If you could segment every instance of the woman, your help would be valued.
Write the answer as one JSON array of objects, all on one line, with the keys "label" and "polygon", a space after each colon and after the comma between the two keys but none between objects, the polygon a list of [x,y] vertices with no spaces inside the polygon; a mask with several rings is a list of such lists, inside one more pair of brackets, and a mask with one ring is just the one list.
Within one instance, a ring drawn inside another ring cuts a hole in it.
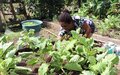
[{"label": "woman", "polygon": [[58,20],[61,26],[61,29],[58,35],[60,35],[58,37],[60,38],[64,36],[66,34],[70,35],[70,31],[73,30],[77,30],[75,29],[81,28],[81,29],[80,33],[87,38],[90,38],[94,32],[95,30],[95,26],[92,20],[87,19],[83,18],[78,17],[80,16],[73,16],[72,18],[68,10],[64,10],[59,16]]}]

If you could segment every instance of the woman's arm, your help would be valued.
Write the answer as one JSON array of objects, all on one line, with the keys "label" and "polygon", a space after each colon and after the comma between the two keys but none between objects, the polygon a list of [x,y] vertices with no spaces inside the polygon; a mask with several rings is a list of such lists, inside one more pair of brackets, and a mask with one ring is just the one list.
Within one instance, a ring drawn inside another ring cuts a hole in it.
[{"label": "woman's arm", "polygon": [[82,27],[85,31],[85,35],[83,35],[87,38],[90,38],[91,36],[91,31],[92,31],[90,26],[85,22],[84,23]]}]

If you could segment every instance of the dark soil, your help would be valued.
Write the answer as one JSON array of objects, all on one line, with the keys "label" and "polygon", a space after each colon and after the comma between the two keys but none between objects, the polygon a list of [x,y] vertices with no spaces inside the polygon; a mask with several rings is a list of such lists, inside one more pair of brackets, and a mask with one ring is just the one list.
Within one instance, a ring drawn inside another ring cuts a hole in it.
[{"label": "dark soil", "polygon": [[26,61],[20,61],[22,62],[15,64],[18,66],[27,66],[27,65]]}]

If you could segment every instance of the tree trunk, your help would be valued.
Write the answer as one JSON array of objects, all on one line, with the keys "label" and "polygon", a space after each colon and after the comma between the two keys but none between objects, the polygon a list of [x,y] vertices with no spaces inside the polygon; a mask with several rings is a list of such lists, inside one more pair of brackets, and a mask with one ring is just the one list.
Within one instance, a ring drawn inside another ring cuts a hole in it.
[{"label": "tree trunk", "polygon": [[1,10],[0,12],[0,27],[2,23],[1,14]]},{"label": "tree trunk", "polygon": [[2,32],[3,33],[5,32],[5,28],[4,30],[2,20],[1,16],[2,18],[1,14],[1,10],[0,13],[0,36]]},{"label": "tree trunk", "polygon": [[78,6],[80,9],[81,6],[81,2],[83,1],[79,0],[78,1]]}]

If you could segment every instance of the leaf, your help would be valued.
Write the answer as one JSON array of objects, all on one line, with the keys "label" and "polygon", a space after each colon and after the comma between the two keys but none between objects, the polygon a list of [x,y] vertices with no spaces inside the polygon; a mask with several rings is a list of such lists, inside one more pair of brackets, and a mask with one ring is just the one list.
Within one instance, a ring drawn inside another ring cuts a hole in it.
[{"label": "leaf", "polygon": [[117,68],[115,67],[113,67],[112,62],[110,63],[108,63],[108,65],[105,70],[100,74],[102,75],[117,75]]},{"label": "leaf", "polygon": [[17,50],[19,50],[25,47],[22,45],[23,41],[19,38],[19,40],[17,42]]},{"label": "leaf", "polygon": [[3,52],[1,48],[0,51],[0,58],[2,58]]},{"label": "leaf", "polygon": [[78,34],[80,33],[80,29],[79,27],[76,31],[77,35]]},{"label": "leaf", "polygon": [[3,48],[3,53],[7,52],[5,51],[11,48],[13,44],[13,42],[8,42],[10,43],[5,43],[2,48]]},{"label": "leaf", "polygon": [[17,57],[14,59],[15,63],[21,62],[22,58],[20,55],[19,57]]},{"label": "leaf", "polygon": [[106,63],[102,62],[98,62],[98,63],[92,66],[90,66],[91,70],[95,72],[96,73],[100,72],[98,73],[100,73],[104,71],[107,65]]},{"label": "leaf", "polygon": [[112,69],[110,69],[110,75],[117,75],[118,71],[119,70],[115,67],[112,67]]},{"label": "leaf", "polygon": [[94,72],[90,71],[82,71],[82,74],[79,75],[96,75]]},{"label": "leaf", "polygon": [[61,50],[61,41],[59,39],[55,44],[56,49]]},{"label": "leaf", "polygon": [[3,40],[4,43],[7,42],[6,36],[5,35],[0,38],[0,42],[2,42]]},{"label": "leaf", "polygon": [[105,57],[107,53],[107,50],[105,53],[99,54],[97,55],[96,60],[99,61]]},{"label": "leaf", "polygon": [[82,71],[82,69],[81,65],[77,64],[79,63],[73,62],[69,62],[71,63],[68,63],[63,67],[69,70]]},{"label": "leaf", "polygon": [[71,32],[73,40],[74,39],[79,39],[79,35],[80,34],[76,33],[76,31],[72,30]]},{"label": "leaf", "polygon": [[112,62],[114,64],[118,64],[119,60],[119,57],[117,55],[113,54],[109,54],[101,61],[108,63]]},{"label": "leaf", "polygon": [[110,75],[110,67],[106,67],[105,71],[100,75]]},{"label": "leaf", "polygon": [[47,39],[41,42],[39,47],[41,47],[39,48],[43,50],[46,46],[48,40]]},{"label": "leaf", "polygon": [[94,39],[92,38],[88,39],[87,38],[87,42],[89,46],[93,46],[94,44]]},{"label": "leaf", "polygon": [[18,66],[15,67],[15,72],[17,73],[28,74],[30,72],[32,72],[32,69],[30,68]]},{"label": "leaf", "polygon": [[8,75],[7,70],[5,70],[5,69],[0,62],[0,75]]},{"label": "leaf", "polygon": [[15,71],[10,71],[10,74],[8,75],[20,75],[16,73],[15,72]]},{"label": "leaf", "polygon": [[78,61],[80,57],[79,55],[73,55],[73,56],[70,60],[69,62],[78,62]]},{"label": "leaf", "polygon": [[69,41],[71,42],[67,44],[65,50],[68,50],[72,49],[77,41],[78,40],[71,40],[73,41]]},{"label": "leaf", "polygon": [[80,43],[84,45],[84,46],[88,46],[86,40],[86,38],[84,37],[80,37],[79,39]]},{"label": "leaf", "polygon": [[38,59],[36,58],[34,58],[27,61],[28,66],[29,65],[33,65],[37,63],[38,61]]},{"label": "leaf", "polygon": [[75,50],[79,53],[83,52],[83,50],[81,46],[77,45],[75,49]]},{"label": "leaf", "polygon": [[2,53],[3,51],[2,57],[5,57],[6,53],[11,50],[13,49],[13,42],[8,42],[10,43],[5,43],[2,47]]},{"label": "leaf", "polygon": [[15,49],[13,50],[12,50],[6,54],[6,58],[13,57],[16,52],[16,49]]},{"label": "leaf", "polygon": [[8,71],[10,68],[14,68],[14,63],[13,58],[8,58],[0,62],[0,74],[3,75],[8,75]]},{"label": "leaf", "polygon": [[82,46],[83,52],[86,56],[93,56],[97,53],[95,52],[97,51],[89,49],[88,47]]},{"label": "leaf", "polygon": [[98,51],[96,52],[104,52],[105,50],[105,48],[95,47],[93,48],[96,50]]},{"label": "leaf", "polygon": [[38,71],[38,75],[45,75],[47,72],[49,65],[49,64],[44,63],[39,67]]},{"label": "leaf", "polygon": [[89,55],[88,60],[92,66],[93,65],[97,63],[95,62],[97,62],[95,57],[94,56],[90,56]]},{"label": "leaf", "polygon": [[4,70],[4,68],[1,63],[0,61],[0,72]]},{"label": "leaf", "polygon": [[9,68],[9,67],[12,63],[13,62],[13,58],[9,58],[5,59],[3,63],[5,64],[5,66]]}]

